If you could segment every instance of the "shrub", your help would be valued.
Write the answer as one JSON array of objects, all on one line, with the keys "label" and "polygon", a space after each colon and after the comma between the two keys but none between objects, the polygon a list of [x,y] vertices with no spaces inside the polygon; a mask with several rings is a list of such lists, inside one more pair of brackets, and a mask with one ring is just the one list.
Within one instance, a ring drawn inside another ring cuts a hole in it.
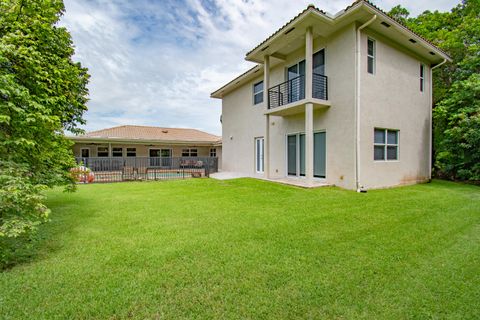
[{"label": "shrub", "polygon": [[43,203],[44,197],[42,193],[46,186],[39,184],[34,184],[30,173],[27,167],[16,164],[12,162],[0,161],[0,203],[0,266],[2,268],[11,263],[16,251],[22,250],[24,245],[28,242],[35,233],[38,225],[48,220],[49,210]]}]

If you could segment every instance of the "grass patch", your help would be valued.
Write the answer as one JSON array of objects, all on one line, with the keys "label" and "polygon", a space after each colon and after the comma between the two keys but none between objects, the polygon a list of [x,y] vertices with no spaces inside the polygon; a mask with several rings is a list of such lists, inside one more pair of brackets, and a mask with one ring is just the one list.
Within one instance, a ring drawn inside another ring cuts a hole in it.
[{"label": "grass patch", "polygon": [[271,319],[318,318],[444,318],[471,319],[480,317],[480,187],[438,181],[428,184],[376,191],[360,194],[335,188],[303,189],[250,179],[219,181],[208,179],[192,179],[184,181],[82,185],[76,193],[68,194],[55,189],[48,194],[52,222],[42,228],[35,258],[0,274],[0,318],[5,319],[31,318],[121,319],[190,318],[267,318]]}]

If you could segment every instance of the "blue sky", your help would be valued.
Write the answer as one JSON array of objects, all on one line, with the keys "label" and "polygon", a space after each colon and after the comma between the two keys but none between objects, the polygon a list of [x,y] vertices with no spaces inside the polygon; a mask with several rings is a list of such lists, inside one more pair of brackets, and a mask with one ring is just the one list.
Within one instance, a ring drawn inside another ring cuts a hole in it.
[{"label": "blue sky", "polygon": [[[351,0],[325,0],[321,1],[303,0],[279,0],[271,1],[247,0],[65,0],[66,12],[61,23],[71,32],[76,49],[75,60],[88,67],[91,75],[89,110],[85,116],[87,120],[86,130],[93,130],[118,125],[129,124],[171,127],[191,127],[217,134],[221,133],[220,115],[222,101],[209,98],[210,93],[254,65],[244,60],[245,53],[250,50],[311,3],[328,12],[335,13],[351,4]],[[427,9],[445,11],[458,4],[459,0],[378,0],[374,2],[385,11],[400,3],[415,16]]]}]

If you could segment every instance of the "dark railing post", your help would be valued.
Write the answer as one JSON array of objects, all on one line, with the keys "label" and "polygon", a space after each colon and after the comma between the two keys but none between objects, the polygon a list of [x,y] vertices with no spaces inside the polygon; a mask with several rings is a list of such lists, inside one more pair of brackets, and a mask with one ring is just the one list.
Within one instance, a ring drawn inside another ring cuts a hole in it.
[{"label": "dark railing post", "polygon": [[327,101],[328,99],[328,84],[327,77],[325,77],[325,95]]}]

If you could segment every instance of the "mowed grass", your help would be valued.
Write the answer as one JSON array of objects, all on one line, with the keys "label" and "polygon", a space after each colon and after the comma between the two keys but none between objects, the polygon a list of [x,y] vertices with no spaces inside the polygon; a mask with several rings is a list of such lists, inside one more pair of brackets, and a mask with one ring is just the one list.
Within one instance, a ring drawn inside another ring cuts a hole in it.
[{"label": "mowed grass", "polygon": [[429,184],[375,191],[361,194],[336,188],[303,189],[250,179],[219,181],[208,179],[193,179],[185,181],[83,185],[72,195],[56,189],[48,193],[52,222],[42,227],[40,242],[36,246],[37,253],[30,261],[0,273],[0,319],[163,319],[196,318],[201,319],[361,319],[472,319],[480,317],[480,187],[437,181]]}]

